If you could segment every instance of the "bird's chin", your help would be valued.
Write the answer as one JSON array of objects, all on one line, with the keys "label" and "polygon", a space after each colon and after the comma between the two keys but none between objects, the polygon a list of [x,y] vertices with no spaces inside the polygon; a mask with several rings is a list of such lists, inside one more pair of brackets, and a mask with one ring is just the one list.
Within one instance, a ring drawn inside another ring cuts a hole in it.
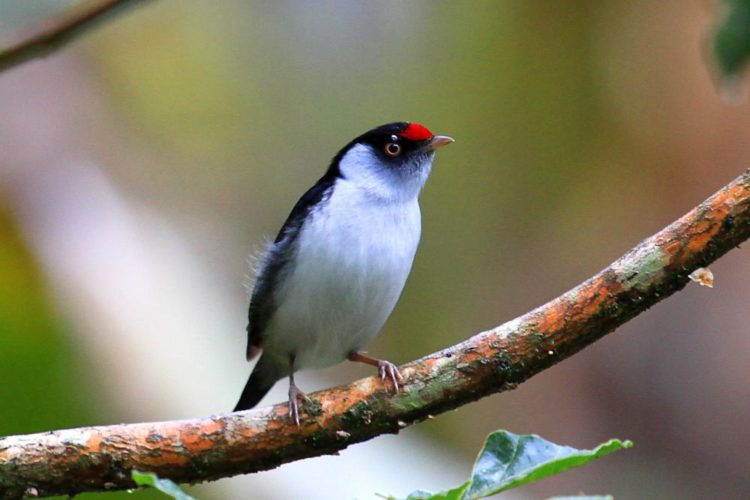
[{"label": "bird's chin", "polygon": [[401,181],[406,189],[415,189],[419,191],[426,181],[431,171],[432,165],[435,155],[435,151],[426,151],[416,157],[412,161],[398,169],[398,173],[401,178]]},{"label": "bird's chin", "polygon": [[425,149],[412,157],[409,161],[404,163],[397,171],[405,176],[412,176],[419,175],[425,170],[429,173],[430,169],[435,157],[435,151]]}]

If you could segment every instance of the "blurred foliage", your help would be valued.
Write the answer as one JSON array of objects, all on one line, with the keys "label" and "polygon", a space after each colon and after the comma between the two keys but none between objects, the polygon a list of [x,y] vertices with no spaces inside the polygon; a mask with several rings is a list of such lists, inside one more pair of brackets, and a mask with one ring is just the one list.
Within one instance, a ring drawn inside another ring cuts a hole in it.
[{"label": "blurred foliage", "polygon": [[451,490],[438,493],[414,492],[406,500],[473,500],[483,498],[575,468],[619,450],[632,447],[632,442],[613,439],[590,450],[579,450],[571,447],[558,445],[535,435],[517,435],[501,429],[490,434],[474,464],[469,481]]},{"label": "blurred foliage", "polygon": [[[75,352],[65,334],[65,328],[53,308],[41,274],[22,237],[13,223],[12,214],[0,203],[0,309],[0,394],[0,435],[23,434],[93,424],[106,412],[98,403],[86,380],[87,374],[81,371],[81,353]],[[84,499],[103,499],[132,498],[126,492],[85,494],[77,497]],[[147,499],[160,497],[156,492],[145,492],[138,498]]]},{"label": "blurred foliage", "polygon": [[738,76],[745,67],[750,57],[750,0],[724,0],[726,9],[725,18],[718,28],[714,38],[714,50],[721,73],[725,77]]},{"label": "blurred foliage", "polygon": [[21,434],[79,425],[91,419],[90,410],[87,410],[85,385],[81,385],[76,368],[78,362],[67,341],[59,318],[53,311],[40,273],[25,244],[12,221],[11,214],[0,204],[0,316],[0,380],[6,381],[0,385],[0,435]]}]

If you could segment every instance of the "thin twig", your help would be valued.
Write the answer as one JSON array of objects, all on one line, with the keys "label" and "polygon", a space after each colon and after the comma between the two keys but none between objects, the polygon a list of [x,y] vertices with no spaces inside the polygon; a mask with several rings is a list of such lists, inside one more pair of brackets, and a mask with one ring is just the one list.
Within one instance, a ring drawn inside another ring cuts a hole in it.
[{"label": "thin twig", "polygon": [[496,328],[476,335],[459,344],[403,366],[404,385],[400,393],[392,395],[389,384],[372,377],[310,395],[313,401],[300,427],[290,423],[285,404],[245,412],[179,421],[115,425],[65,430],[0,439],[0,498],[13,498],[30,491],[41,495],[72,494],[76,492],[133,488],[130,472],[134,469],[153,472],[179,482],[192,483],[274,468],[284,463],[334,452],[385,433],[396,433],[404,427],[491,394],[514,388],[521,382],[577,352],[686,285],[693,270],[708,265],[750,237],[750,170],[674,223],[643,242],[595,276],[547,304]]},{"label": "thin twig", "polygon": [[0,72],[8,69],[38,57],[44,57],[68,43],[101,21],[124,8],[148,0],[104,0],[86,2],[75,6],[55,17],[47,20],[28,35],[22,37],[18,42],[0,50]]}]

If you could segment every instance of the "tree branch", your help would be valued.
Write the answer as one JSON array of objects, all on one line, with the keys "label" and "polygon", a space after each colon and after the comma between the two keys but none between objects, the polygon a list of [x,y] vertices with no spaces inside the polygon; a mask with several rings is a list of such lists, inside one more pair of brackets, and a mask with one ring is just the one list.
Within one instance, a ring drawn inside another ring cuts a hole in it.
[{"label": "tree branch", "polygon": [[400,394],[391,394],[389,386],[372,377],[314,394],[301,428],[289,422],[286,403],[246,412],[179,421],[115,425],[65,430],[0,439],[0,499],[32,493],[41,495],[70,494],[86,491],[132,488],[131,469],[150,471],[179,482],[192,483],[274,468],[287,462],[334,452],[384,433],[396,433],[404,427],[494,393],[505,391],[578,351],[685,286],[690,272],[711,263],[750,236],[750,169],[699,206],[657,234],[644,241],[600,273],[552,301],[516,319],[402,367],[404,386]]},{"label": "tree branch", "polygon": [[15,44],[0,50],[0,72],[38,57],[44,57],[71,41],[99,22],[123,8],[146,0],[104,0],[102,1],[90,1],[73,7],[54,18],[45,21],[44,24]]}]

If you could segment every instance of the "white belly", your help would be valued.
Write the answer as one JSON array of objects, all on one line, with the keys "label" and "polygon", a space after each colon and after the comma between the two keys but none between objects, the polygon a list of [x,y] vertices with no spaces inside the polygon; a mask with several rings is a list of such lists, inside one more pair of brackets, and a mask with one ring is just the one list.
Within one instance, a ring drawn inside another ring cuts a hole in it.
[{"label": "white belly", "polygon": [[361,200],[367,207],[358,207],[358,201],[340,190],[342,194],[334,193],[328,204],[316,211],[303,227],[299,236],[298,254],[288,276],[280,284],[276,297],[278,306],[264,333],[264,350],[266,354],[286,360],[290,354],[295,354],[297,368],[321,368],[341,362],[352,352],[363,349],[380,331],[396,304],[410,271],[420,236],[420,211],[417,201],[375,204]]}]

